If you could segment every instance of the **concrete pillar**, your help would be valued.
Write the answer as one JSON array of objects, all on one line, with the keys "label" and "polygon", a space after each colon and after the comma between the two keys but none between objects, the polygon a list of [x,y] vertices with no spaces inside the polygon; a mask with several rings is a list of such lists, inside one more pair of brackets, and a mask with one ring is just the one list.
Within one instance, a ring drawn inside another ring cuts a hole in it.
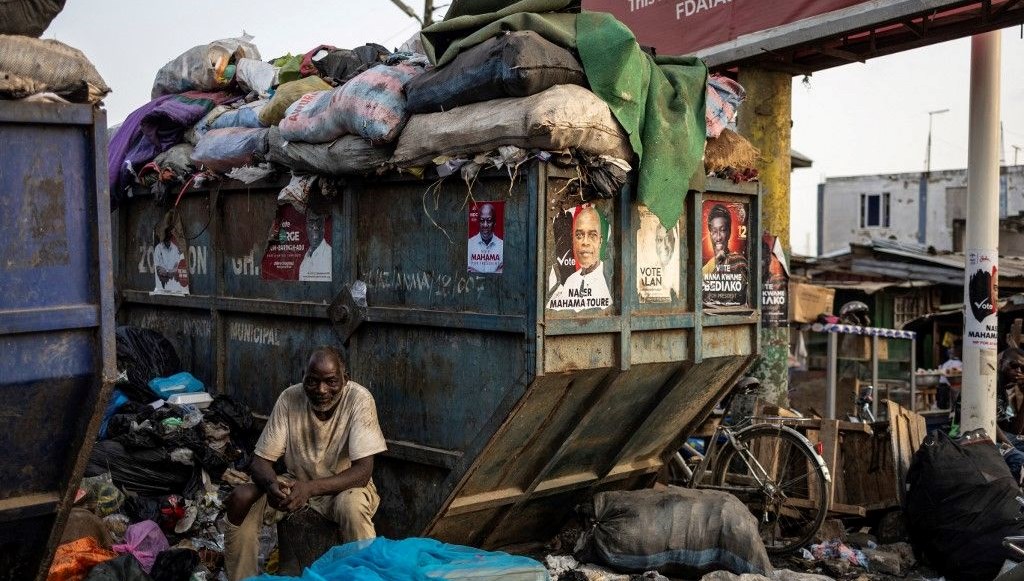
[{"label": "concrete pillar", "polygon": [[[744,68],[739,71],[738,81],[745,88],[747,96],[739,111],[738,126],[739,133],[748,139],[760,152],[761,158],[757,168],[762,189],[762,229],[778,236],[788,258],[790,251],[790,203],[792,78],[789,74],[754,68]],[[761,356],[752,369],[752,374],[759,378],[764,389],[763,398],[780,405],[788,405],[788,373],[789,329],[783,328],[761,329]]]}]

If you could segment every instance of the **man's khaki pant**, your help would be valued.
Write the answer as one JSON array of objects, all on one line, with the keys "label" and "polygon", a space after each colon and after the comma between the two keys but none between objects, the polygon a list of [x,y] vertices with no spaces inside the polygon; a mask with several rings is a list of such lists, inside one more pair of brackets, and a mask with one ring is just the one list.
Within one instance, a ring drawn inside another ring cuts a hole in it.
[{"label": "man's khaki pant", "polygon": [[[371,479],[366,487],[346,490],[333,497],[325,496],[310,498],[309,505],[339,525],[343,542],[375,538],[376,534],[372,519],[379,505],[379,497]],[[279,512],[268,506],[266,494],[255,502],[241,525],[234,525],[224,518],[225,546],[225,567],[230,581],[238,581],[258,574],[258,537],[260,528],[267,517]]]}]

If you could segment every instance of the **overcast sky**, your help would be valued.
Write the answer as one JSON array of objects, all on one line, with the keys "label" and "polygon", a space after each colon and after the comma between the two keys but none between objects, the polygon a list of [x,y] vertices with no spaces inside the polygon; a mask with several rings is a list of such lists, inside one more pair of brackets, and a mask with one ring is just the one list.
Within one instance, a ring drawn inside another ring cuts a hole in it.
[{"label": "overcast sky", "polygon": [[[814,167],[793,172],[791,237],[794,253],[812,253],[816,247],[816,184],[828,177],[883,173],[921,171],[924,167],[929,111],[949,108],[949,113],[933,116],[932,169],[966,168],[968,123],[970,39],[959,40],[816,73],[807,79],[794,77],[792,147],[814,160]],[[248,32],[265,60],[288,53],[303,53],[321,43],[350,48],[372,41],[393,49],[415,33],[419,25],[387,0],[357,2],[350,0],[231,1],[185,0],[162,4],[145,0],[70,0],[43,36],[60,40],[84,51],[114,91],[106,100],[109,119],[115,124],[148,100],[155,72],[168,61],[195,45]],[[1006,162],[1013,163],[1013,145],[1024,146],[1024,46],[1020,26],[1002,31],[1002,113]],[[1018,161],[1024,165],[1023,150]]]}]

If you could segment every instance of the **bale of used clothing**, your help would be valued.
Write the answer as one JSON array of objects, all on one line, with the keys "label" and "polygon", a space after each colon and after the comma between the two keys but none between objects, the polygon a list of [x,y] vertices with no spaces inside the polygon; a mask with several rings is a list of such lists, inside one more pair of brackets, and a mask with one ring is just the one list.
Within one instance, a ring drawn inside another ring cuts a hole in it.
[{"label": "bale of used clothing", "polygon": [[56,40],[13,35],[0,34],[0,97],[11,99],[24,98],[34,94],[46,92],[53,93],[71,102],[96,104],[111,91],[88,58],[80,51]]},{"label": "bale of used clothing", "polygon": [[421,65],[402,62],[395,65],[378,64],[331,91],[302,97],[280,122],[281,135],[285,140],[312,143],[327,143],[347,134],[359,135],[378,145],[390,143],[397,138],[408,118],[405,95],[403,89],[408,82],[423,72]]},{"label": "bale of used clothing", "polygon": [[194,90],[205,91],[215,91],[227,88],[233,80],[237,61],[243,58],[261,60],[257,47],[251,43],[252,37],[245,35],[241,37],[217,40],[210,43],[193,47],[166,64],[157,73],[151,93],[152,100],[164,95],[181,93]]},{"label": "bale of used clothing", "polygon": [[159,397],[148,387],[149,381],[157,377],[167,377],[181,370],[181,362],[173,344],[158,331],[130,326],[118,326],[115,331],[115,340],[117,368],[125,373],[127,381],[118,384],[118,388],[133,401],[143,403],[155,401]]},{"label": "bale of used clothing", "polygon": [[284,117],[288,108],[305,94],[320,91],[326,91],[333,88],[317,76],[311,76],[280,84],[269,102],[259,113],[259,119],[262,125],[267,127],[277,125]]},{"label": "bale of used clothing", "polygon": [[564,84],[587,85],[586,76],[578,60],[570,51],[547,40],[534,31],[527,30],[502,34],[460,53],[452,62],[443,67],[431,70],[411,81],[406,88],[409,111],[413,113],[441,112],[472,103],[510,97],[524,97],[538,93],[556,85]]},{"label": "bale of used clothing", "polygon": [[628,161],[634,157],[627,136],[605,103],[587,89],[574,85],[557,85],[538,94],[522,98],[501,99],[468,105],[440,113],[413,115],[400,136],[393,160],[396,165],[404,167],[422,165],[439,156],[474,155],[482,151],[489,151],[503,145],[513,145],[521,148],[558,151],[576,148],[597,155],[607,155]]},{"label": "bale of used clothing", "polygon": [[291,55],[290,53],[272,60],[271,63],[277,70],[277,80],[279,84],[283,85],[300,79],[310,75],[302,75],[301,70],[303,55]]},{"label": "bale of used clothing", "polygon": [[131,555],[122,555],[115,558],[96,565],[85,579],[85,581],[151,581],[151,577],[143,570],[141,564]]},{"label": "bale of used clothing", "polygon": [[717,174],[731,168],[741,170],[755,168],[761,154],[746,138],[731,130],[726,128],[721,131],[720,135],[707,141],[704,158],[705,169],[708,174]]},{"label": "bale of used clothing", "polygon": [[579,508],[584,520],[585,535],[578,544],[577,559],[606,565],[620,571],[639,572],[655,570],[663,574],[691,578],[714,570],[725,569],[738,574],[750,573],[769,574],[773,570],[759,532],[757,520],[743,503],[733,495],[720,491],[671,488],[666,490],[615,491],[599,493]]},{"label": "bale of used clothing", "polygon": [[927,563],[951,581],[978,581],[991,579],[997,575],[1004,560],[1013,556],[1001,545],[1003,537],[1024,534],[1024,523],[1020,522],[1020,506],[1015,499],[1020,490],[1007,465],[991,439],[981,430],[977,430],[956,441],[940,430],[929,434],[913,457],[907,475],[907,489],[904,511],[912,546],[917,554],[924,557]]},{"label": "bale of used clothing", "polygon": [[271,64],[257,59],[243,58],[237,61],[236,66],[235,79],[241,89],[256,93],[261,99],[268,99],[272,93],[272,89],[278,84],[278,69]]},{"label": "bale of used clothing", "polygon": [[124,197],[124,190],[132,185],[138,170],[161,153],[182,142],[184,135],[216,106],[238,100],[238,95],[225,92],[208,93],[188,92],[180,95],[171,95],[160,97],[141,107],[127,117],[110,141],[108,155],[108,177],[113,206]]},{"label": "bale of used clothing", "polygon": [[390,159],[393,152],[393,147],[372,145],[367,139],[353,135],[346,135],[327,143],[313,144],[294,141],[285,141],[277,127],[270,129],[268,160],[288,167],[295,171],[317,173],[328,175],[350,175],[369,174],[385,166]]},{"label": "bale of used clothing", "polygon": [[352,49],[337,49],[329,50],[321,59],[312,54],[310,60],[317,73],[322,77],[338,84],[342,84],[359,74],[382,61],[390,52],[383,46],[371,43]]},{"label": "bale of used clothing", "polygon": [[192,154],[192,160],[214,171],[223,173],[229,171],[233,168],[240,167],[264,160],[269,149],[268,128],[226,128],[211,130],[201,137]]},{"label": "bale of used clothing", "polygon": [[235,107],[226,107],[216,116],[212,120],[206,128],[206,130],[213,129],[220,129],[233,127],[256,128],[265,127],[259,119],[259,115],[262,110],[269,102],[269,100],[258,100]]},{"label": "bale of used clothing", "polygon": [[54,558],[49,570],[47,581],[78,581],[82,579],[96,566],[117,556],[115,552],[102,546],[94,537],[84,537],[79,539],[60,545],[55,552]]},{"label": "bale of used clothing", "polygon": [[0,34],[40,37],[55,17],[61,12],[64,7],[66,0],[4,0],[0,5]]}]

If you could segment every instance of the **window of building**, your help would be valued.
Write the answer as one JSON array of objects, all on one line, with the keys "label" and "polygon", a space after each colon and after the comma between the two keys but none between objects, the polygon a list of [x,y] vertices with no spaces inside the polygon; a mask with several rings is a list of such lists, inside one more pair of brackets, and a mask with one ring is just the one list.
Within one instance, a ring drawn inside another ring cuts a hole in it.
[{"label": "window of building", "polygon": [[922,292],[920,295],[906,295],[894,297],[894,319],[893,326],[897,329],[902,329],[904,325],[925,313],[927,307],[926,298]]},{"label": "window of building", "polygon": [[860,215],[860,228],[884,227],[886,228],[890,226],[890,194],[887,192],[878,194],[861,194]]}]

